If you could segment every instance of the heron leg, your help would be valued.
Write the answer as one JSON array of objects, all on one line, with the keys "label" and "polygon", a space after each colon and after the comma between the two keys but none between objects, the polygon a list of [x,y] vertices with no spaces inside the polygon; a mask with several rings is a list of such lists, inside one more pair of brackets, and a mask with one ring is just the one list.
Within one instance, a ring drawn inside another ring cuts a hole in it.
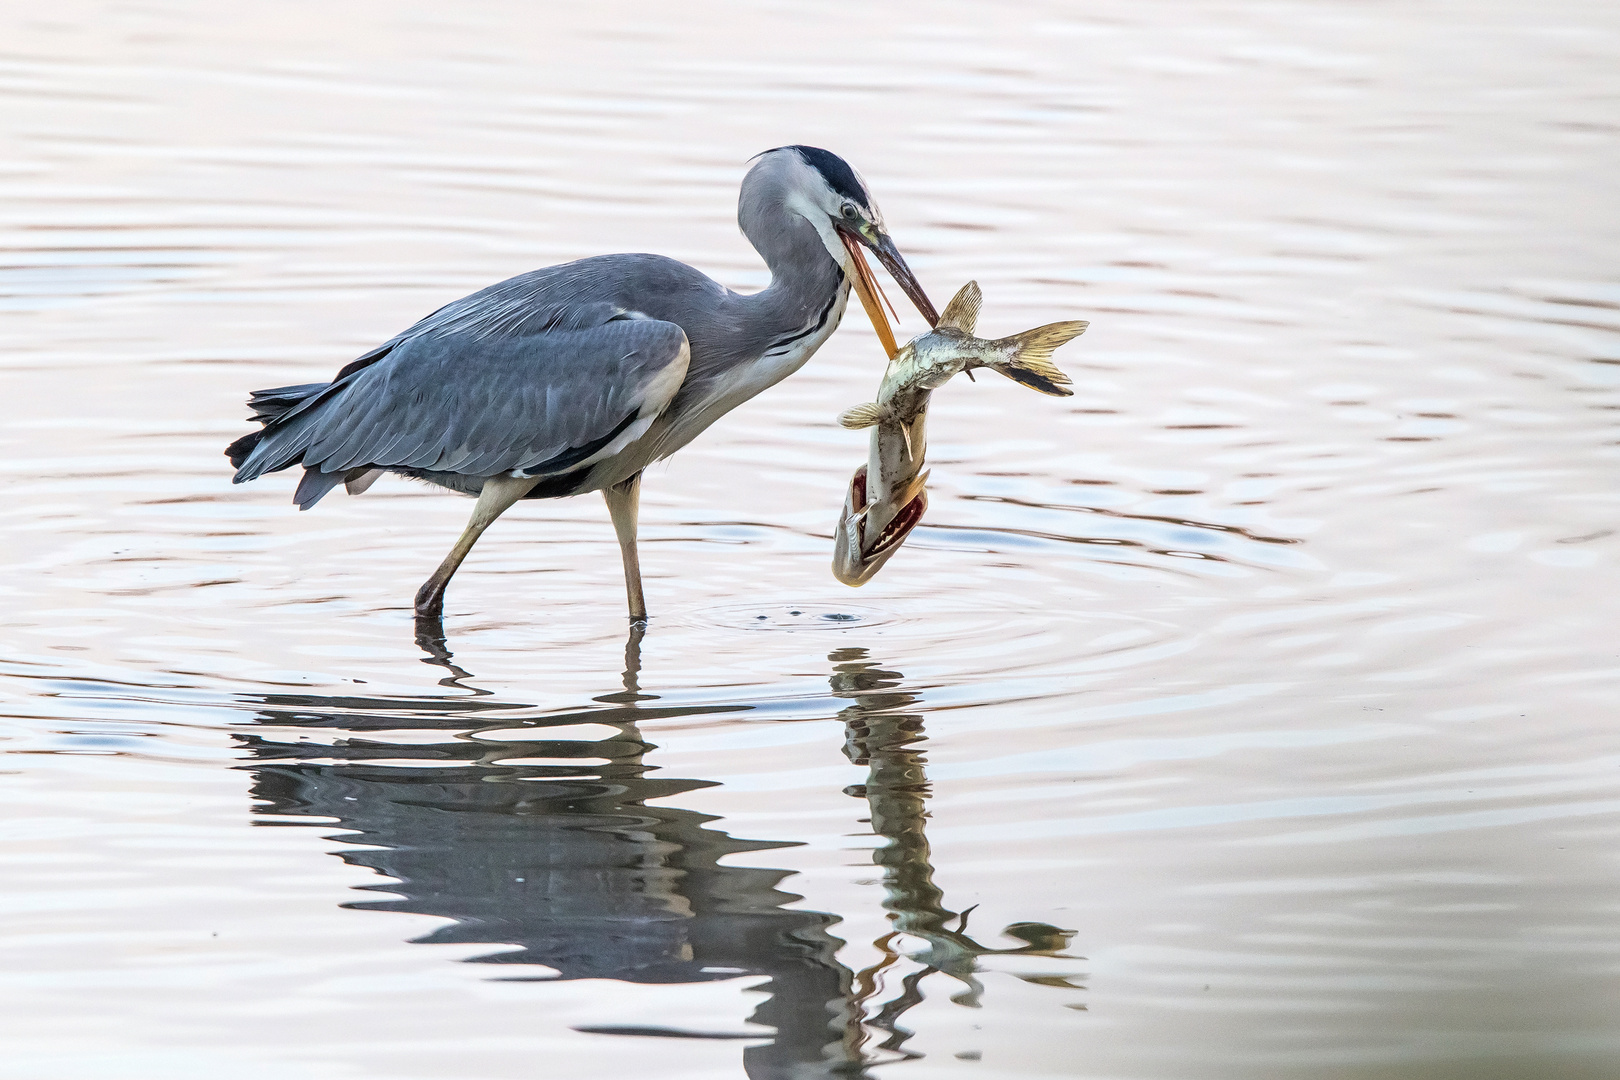
[{"label": "heron leg", "polygon": [[630,618],[634,621],[646,621],[647,613],[641,581],[637,543],[637,525],[639,509],[639,489],[641,476],[639,472],[628,479],[603,490],[604,495],[621,548]]},{"label": "heron leg", "polygon": [[520,478],[502,475],[486,478],[468,524],[455,545],[434,573],[419,589],[415,598],[416,616],[437,618],[442,615],[444,593],[448,583],[484,530],[539,482],[538,477]]}]

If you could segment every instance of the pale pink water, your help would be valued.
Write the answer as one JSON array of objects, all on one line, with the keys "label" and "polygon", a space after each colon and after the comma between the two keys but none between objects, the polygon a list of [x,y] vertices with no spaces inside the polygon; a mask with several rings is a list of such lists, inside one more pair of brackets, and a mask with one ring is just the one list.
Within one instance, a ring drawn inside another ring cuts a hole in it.
[{"label": "pale pink water", "polygon": [[[1620,224],[1615,211],[1620,21],[1611,5],[1462,3],[539,5],[68,3],[0,14],[0,708],[0,1074],[8,1078],[401,1078],[841,1075],[1134,1078],[1567,1078],[1620,1076],[1620,630]],[[750,154],[791,141],[829,146],[860,167],[935,300],[977,278],[988,332],[1078,316],[1093,328],[1060,354],[1078,394],[1060,402],[987,378],[935,397],[930,514],[904,550],[859,593],[829,575],[831,523],[865,439],[834,422],[877,383],[878,347],[856,315],[804,371],[724,421],[645,484],[642,551],[654,618],[628,695],[617,550],[599,499],[523,506],[487,536],[449,594],[448,644],[464,677],[421,660],[406,605],[462,524],[469,504],[395,479],[298,515],[287,475],[233,488],[220,448],[242,431],[246,390],[318,378],[446,300],[524,269],[607,250],[657,250],[748,289],[765,275],[734,226],[735,189]]]}]

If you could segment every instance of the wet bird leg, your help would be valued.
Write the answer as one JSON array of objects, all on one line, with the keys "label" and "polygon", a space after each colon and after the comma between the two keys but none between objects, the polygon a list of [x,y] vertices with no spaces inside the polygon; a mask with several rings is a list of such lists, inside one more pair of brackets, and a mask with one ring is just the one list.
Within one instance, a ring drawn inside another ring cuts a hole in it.
[{"label": "wet bird leg", "polygon": [[621,548],[630,618],[637,622],[646,621],[647,614],[641,581],[637,543],[637,526],[639,507],[639,488],[641,476],[639,472],[628,479],[602,490],[611,516]]},{"label": "wet bird leg", "polygon": [[419,589],[415,599],[415,614],[420,617],[441,617],[444,593],[448,583],[484,530],[540,481],[539,477],[516,478],[500,474],[485,480],[468,524],[453,548],[430,578]]}]

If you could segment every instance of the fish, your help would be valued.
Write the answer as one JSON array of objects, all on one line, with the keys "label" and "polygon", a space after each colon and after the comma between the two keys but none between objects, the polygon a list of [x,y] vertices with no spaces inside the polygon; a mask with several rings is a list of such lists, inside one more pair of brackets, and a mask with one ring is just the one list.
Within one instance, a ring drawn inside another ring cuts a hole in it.
[{"label": "fish", "polygon": [[1051,361],[1054,350],[1086,331],[1089,322],[1078,320],[1053,323],[1004,338],[989,340],[973,336],[983,296],[977,283],[971,280],[952,298],[932,330],[915,338],[893,353],[875,401],[858,405],[841,414],[839,424],[850,430],[871,429],[868,461],[854,472],[835,534],[833,574],[843,585],[861,586],[871,579],[916,527],[927,507],[925,460],[927,411],[932,393],[959,373],[988,368],[1046,395],[1072,396],[1071,380]]}]

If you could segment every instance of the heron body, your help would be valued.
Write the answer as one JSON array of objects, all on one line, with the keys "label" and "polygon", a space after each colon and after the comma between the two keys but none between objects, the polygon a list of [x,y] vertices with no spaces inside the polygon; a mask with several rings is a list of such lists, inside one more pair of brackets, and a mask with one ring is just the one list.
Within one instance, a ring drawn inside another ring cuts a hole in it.
[{"label": "heron body", "polygon": [[858,242],[872,249],[931,323],[938,317],[883,228],[882,218],[860,178],[839,157],[813,147],[785,147],[762,154],[742,182],[738,224],[772,271],[769,287],[751,296],[734,293],[693,268],[660,255],[626,254],[589,258],[520,275],[450,303],[344,367],[332,381],[255,392],[248,401],[264,426],[228,447],[237,484],[299,463],[305,469],[294,500],[306,510],[341,482],[359,494],[385,471],[412,477],[479,498],[467,530],[415,599],[418,616],[439,616],[446,583],[486,527],[518,500],[604,492],[622,548],[631,617],[645,618],[635,537],[640,475],[645,467],[685,446],[720,416],[797,370],[837,328],[852,286],[863,288]]}]

